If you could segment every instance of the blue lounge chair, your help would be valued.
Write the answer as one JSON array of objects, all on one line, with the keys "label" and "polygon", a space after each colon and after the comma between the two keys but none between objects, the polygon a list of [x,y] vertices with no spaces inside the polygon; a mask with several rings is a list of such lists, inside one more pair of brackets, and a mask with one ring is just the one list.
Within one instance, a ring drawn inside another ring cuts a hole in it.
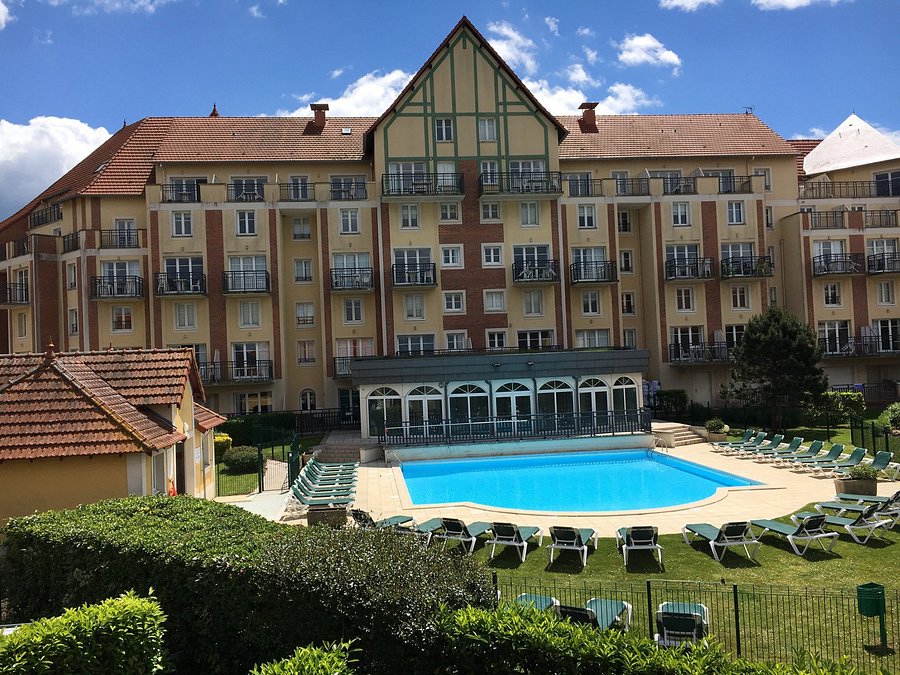
[{"label": "blue lounge chair", "polygon": [[637,526],[620,528],[615,532],[617,548],[622,552],[626,569],[628,562],[628,554],[630,550],[653,550],[657,551],[660,568],[663,568],[663,556],[662,547],[658,542],[658,529],[653,526]]},{"label": "blue lounge chair", "polygon": [[[820,514],[806,516],[797,524],[791,525],[768,519],[752,520],[751,523],[755,526],[763,528],[759,538],[770,531],[786,538],[791,547],[798,556],[803,556],[813,542],[818,542],[824,550],[831,551],[838,536],[836,532],[825,530],[825,515]],[[801,542],[805,543],[802,550],[797,545]],[[826,539],[830,542],[826,550],[825,543]]]},{"label": "blue lounge chair", "polygon": [[[495,522],[490,525],[491,538],[485,543],[492,545],[490,558],[494,557],[496,546],[512,546],[517,548],[520,560],[524,562],[527,554],[528,540],[540,532],[540,528],[533,526],[518,526],[512,523],[500,522]],[[538,546],[542,546],[543,534],[539,536]]]},{"label": "blue lounge chair", "polygon": [[632,605],[626,601],[598,598],[592,598],[586,603],[585,608],[593,611],[597,627],[603,629],[618,629],[624,631],[628,631],[630,627],[632,616]]},{"label": "blue lounge chair", "polygon": [[588,549],[587,542],[593,539],[593,546],[596,551],[598,534],[592,528],[576,528],[565,526],[553,526],[549,528],[552,541],[549,551],[550,564],[553,562],[554,550],[575,550],[578,554],[584,568],[586,564]]},{"label": "blue lounge chair", "polygon": [[864,448],[857,447],[852,452],[847,459],[839,461],[815,463],[806,465],[806,470],[816,473],[820,473],[825,472],[832,473],[837,469],[848,469],[860,464],[868,451]]},{"label": "blue lounge chair", "polygon": [[844,444],[838,443],[832,445],[831,449],[824,455],[820,457],[803,457],[797,458],[786,464],[792,469],[803,470],[803,465],[810,464],[829,462],[837,460],[844,451]]},{"label": "blue lounge chair", "polygon": [[[825,517],[825,524],[837,527],[843,527],[855,542],[861,544],[866,544],[877,529],[882,528],[887,529],[893,522],[891,518],[883,518],[879,513],[880,504],[871,504],[866,507],[853,518],[829,515]],[[820,515],[807,512],[801,512],[790,516],[794,524],[811,515]],[[866,533],[862,541],[858,532]],[[817,511],[822,512],[819,508],[822,504],[816,505]]]},{"label": "blue lounge chair", "polygon": [[468,525],[459,519],[451,518],[441,518],[440,527],[433,532],[432,538],[437,539],[461,541],[460,542],[470,555],[473,551],[478,537],[490,529],[491,523],[483,522],[474,522]]},{"label": "blue lounge chair", "polygon": [[705,605],[698,603],[672,602],[664,602],[659,605],[655,618],[657,631],[654,636],[657,645],[663,647],[675,647],[687,642],[696,642],[708,635],[709,617],[709,611]]},{"label": "blue lounge chair", "polygon": [[[759,542],[748,521],[726,522],[720,529],[707,523],[696,523],[683,525],[682,531],[684,542],[689,545],[698,536],[708,541],[710,549],[715,560],[720,561],[728,547],[742,546],[750,560],[754,560],[759,546]],[[718,553],[717,549],[721,549],[722,553]],[[749,548],[753,546],[753,553]],[[691,538],[687,538],[690,532]]]},{"label": "blue lounge chair", "polygon": [[556,597],[527,593],[523,593],[516,597],[515,602],[522,605],[529,606],[533,606],[539,610],[555,610],[560,604]]},{"label": "blue lounge chair", "polygon": [[[888,467],[893,457],[892,451],[878,451],[869,465],[869,466],[876,471],[882,471]],[[838,475],[849,472],[851,467],[840,466],[833,469],[833,473]]]}]

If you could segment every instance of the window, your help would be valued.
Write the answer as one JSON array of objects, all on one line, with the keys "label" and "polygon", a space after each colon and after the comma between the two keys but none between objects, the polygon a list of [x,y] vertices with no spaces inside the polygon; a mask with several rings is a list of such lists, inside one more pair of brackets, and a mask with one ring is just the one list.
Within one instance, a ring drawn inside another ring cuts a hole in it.
[{"label": "window", "polygon": [[468,349],[468,341],[465,332],[449,332],[445,334],[445,339],[446,349],[452,351],[459,351]]},{"label": "window", "polygon": [[487,348],[496,350],[501,349],[505,349],[507,346],[507,334],[505,330],[501,330],[499,331],[495,330],[493,331],[487,331],[486,335],[487,343]]},{"label": "window", "polygon": [[297,283],[310,282],[313,280],[312,269],[312,259],[293,259],[294,275],[294,282]]},{"label": "window", "polygon": [[337,357],[348,358],[346,357],[369,356],[374,355],[374,338],[340,338],[335,340],[336,353]]},{"label": "window", "polygon": [[151,484],[151,489],[154,494],[165,494],[167,489],[166,482],[166,450],[155,453],[152,457]]},{"label": "window", "polygon": [[598,315],[601,313],[600,306],[600,296],[598,291],[593,290],[591,291],[585,291],[581,293],[582,315]]},{"label": "window", "polygon": [[439,220],[443,222],[459,222],[459,209],[457,203],[441,203],[439,206]]},{"label": "window", "polygon": [[619,233],[632,233],[632,223],[629,211],[619,211],[617,214],[617,228]]},{"label": "window", "polygon": [[841,306],[841,283],[827,283],[823,285],[824,299],[824,305],[827,307],[837,307]]},{"label": "window", "polygon": [[462,247],[454,245],[455,246],[445,246],[441,247],[441,259],[442,267],[447,268],[453,268],[462,267]]},{"label": "window", "polygon": [[263,392],[252,392],[235,394],[235,409],[238,414],[258,414],[272,412],[272,391],[265,391]]},{"label": "window", "polygon": [[172,233],[174,237],[190,237],[193,235],[191,211],[174,211],[172,214]]},{"label": "window", "polygon": [[367,193],[365,176],[358,176],[331,176],[331,196],[333,200],[342,200],[367,199]]},{"label": "window", "polygon": [[314,303],[310,302],[297,302],[295,305],[296,326],[301,327],[310,326],[314,324],[315,314]]},{"label": "window", "polygon": [[194,303],[176,303],[174,308],[175,318],[175,330],[196,330],[196,307]]},{"label": "window", "polygon": [[132,308],[127,306],[119,306],[115,307],[112,307],[112,332],[129,332],[133,330],[132,321]]},{"label": "window", "polygon": [[825,353],[832,354],[839,354],[845,352],[850,353],[850,345],[849,341],[850,331],[849,321],[845,320],[838,320],[834,321],[823,321],[818,323],[818,331],[819,339],[822,344]]},{"label": "window", "polygon": [[701,169],[701,175],[718,177],[718,189],[719,193],[727,194],[733,192],[735,183],[734,178],[734,170],[730,169]]},{"label": "window", "polygon": [[680,312],[695,312],[694,293],[692,288],[676,288],[676,309]]},{"label": "window", "polygon": [[16,315],[17,337],[21,339],[27,337],[28,332],[27,319],[27,312],[17,312]]},{"label": "window", "polygon": [[672,204],[673,226],[686,226],[690,225],[690,220],[689,216],[690,214],[689,203],[685,202],[675,202]]},{"label": "window", "polygon": [[497,141],[497,122],[495,118],[478,118],[478,133],[479,141],[484,142],[493,142]]},{"label": "window", "polygon": [[406,320],[424,320],[425,316],[424,309],[424,298],[422,294],[404,294],[404,308]]},{"label": "window", "polygon": [[415,229],[419,228],[418,210],[418,206],[414,204],[400,204],[400,229]]},{"label": "window", "polygon": [[731,290],[731,297],[732,309],[737,310],[749,310],[750,308],[749,288],[746,286],[733,286]]},{"label": "window", "polygon": [[359,234],[359,210],[354,208],[350,209],[340,209],[340,234]]},{"label": "window", "polygon": [[554,337],[553,330],[546,330],[517,331],[517,347],[521,349],[536,349],[544,347],[552,347],[554,344]]},{"label": "window", "polygon": [[594,205],[578,205],[578,225],[579,229],[596,229],[595,210]]},{"label": "window", "polygon": [[549,245],[539,244],[541,245],[522,245],[513,247],[514,271],[517,279],[547,278],[555,279],[556,269],[551,266]]},{"label": "window", "polygon": [[844,253],[844,240],[820,240],[813,242],[814,252],[814,257],[827,256],[825,257],[838,256],[842,256]]},{"label": "window", "polygon": [[878,345],[881,351],[886,352],[896,352],[900,351],[900,319],[880,319],[873,322],[873,327],[878,339]]},{"label": "window", "polygon": [[568,185],[568,195],[571,197],[592,196],[593,192],[593,184],[591,178],[591,172],[580,172],[576,173],[568,173],[563,175],[563,181]]},{"label": "window", "polygon": [[256,228],[255,211],[237,211],[236,217],[237,219],[237,236],[255,236],[257,232]]},{"label": "window", "polygon": [[447,291],[443,293],[444,305],[444,313],[465,313],[465,306],[464,302],[465,294],[463,291]]},{"label": "window", "polygon": [[301,411],[309,411],[317,409],[316,391],[309,389],[302,389],[299,394],[299,403]]},{"label": "window", "polygon": [[417,334],[413,335],[397,335],[398,349],[398,355],[406,355],[429,354],[434,352],[434,334]]},{"label": "window", "polygon": [[137,237],[137,233],[135,229],[135,223],[133,219],[114,219],[114,229],[115,233],[113,241],[113,246],[122,248],[133,247],[137,247],[138,243]]},{"label": "window", "polygon": [[236,201],[263,201],[264,197],[264,187],[267,182],[267,177],[241,177],[232,179],[233,199]]},{"label": "window", "polygon": [[522,202],[520,205],[520,224],[525,227],[535,227],[539,225],[538,218],[538,208],[536,202]]},{"label": "window", "polygon": [[662,185],[664,194],[678,194],[681,190],[681,171],[677,170],[664,170],[662,171],[652,171],[648,172],[650,178],[662,178]]},{"label": "window", "polygon": [[68,309],[68,327],[70,335],[75,335],[79,333],[78,313],[78,309]]},{"label": "window", "polygon": [[232,376],[236,379],[272,379],[272,363],[269,359],[269,342],[249,342],[247,343],[232,343]]},{"label": "window", "polygon": [[867,256],[892,257],[897,254],[898,246],[897,239],[870,239],[866,242]]},{"label": "window", "polygon": [[482,160],[480,164],[480,170],[481,174],[480,179],[483,186],[487,186],[492,190],[496,191],[499,180],[499,173],[498,162],[493,160]]},{"label": "window", "polygon": [[312,198],[313,194],[310,190],[310,186],[308,182],[308,176],[291,176],[289,180],[289,190],[288,195],[291,200],[296,201],[306,200]]},{"label": "window", "polygon": [[609,329],[585,329],[585,330],[575,330],[575,348],[589,348],[606,347],[610,345],[609,340]]},{"label": "window", "polygon": [[439,118],[435,120],[435,141],[452,141],[453,139],[452,119],[446,118]]},{"label": "window", "polygon": [[67,289],[73,289],[77,288],[78,275],[77,274],[77,263],[73,262],[67,264],[66,269]]},{"label": "window", "polygon": [[612,171],[610,175],[616,181],[616,195],[624,195],[628,194],[628,171]]},{"label": "window", "polygon": [[894,281],[881,281],[877,283],[877,301],[879,305],[895,305],[895,296]]},{"label": "window", "polygon": [[635,315],[635,294],[632,292],[625,292],[621,294],[622,314],[627,315]]},{"label": "window", "polygon": [[619,264],[619,268],[621,272],[626,272],[630,273],[633,272],[633,254],[631,250],[621,250],[619,256],[620,259]]},{"label": "window", "polygon": [[753,175],[760,175],[764,177],[764,187],[765,191],[771,191],[771,174],[770,169],[766,168],[757,168],[753,170]]},{"label": "window", "polygon": [[481,205],[481,221],[500,221],[500,212],[499,203],[493,202],[483,202]]},{"label": "window", "polygon": [[315,340],[307,339],[309,340],[297,340],[297,365],[310,365],[316,363],[316,345]]},{"label": "window", "polygon": [[344,323],[362,323],[363,319],[362,304],[362,300],[358,298],[344,299]]},{"label": "window", "polygon": [[671,342],[679,346],[683,349],[688,348],[692,345],[699,345],[703,343],[703,326],[681,326],[679,327],[673,327],[671,331]]},{"label": "window", "polygon": [[632,328],[627,328],[623,330],[623,346],[630,348],[637,348],[637,330]]},{"label": "window", "polygon": [[777,287],[769,287],[769,301],[771,305],[777,305]]},{"label": "window", "polygon": [[256,328],[260,327],[260,302],[255,301],[241,301],[239,304],[239,328]]},{"label": "window", "polygon": [[502,247],[498,245],[483,245],[482,252],[483,250],[483,266],[499,266],[503,265]]},{"label": "window", "polygon": [[[732,242],[721,244],[721,257],[723,261],[738,258],[751,258],[754,254],[754,246],[752,242]],[[698,252],[693,255],[700,255]]]},{"label": "window", "polygon": [[765,218],[765,225],[767,229],[774,229],[774,222],[773,207],[767,205],[764,210]]},{"label": "window", "polygon": [[737,224],[745,224],[744,215],[744,205],[743,201],[729,201],[727,205],[728,225]]},{"label": "window", "polygon": [[505,301],[505,290],[484,290],[484,312],[504,312],[506,308]]},{"label": "window", "polygon": [[888,172],[876,173],[874,175],[875,186],[876,192],[876,196],[880,197],[887,196],[900,196],[900,170],[893,170]]},{"label": "window", "polygon": [[543,316],[543,290],[530,290],[523,293],[524,305],[524,315],[527,317]]},{"label": "window", "polygon": [[523,177],[527,177],[535,173],[540,174],[545,171],[545,164],[543,159],[533,159],[531,160],[511,160],[509,163],[509,169],[510,173],[519,175]]},{"label": "window", "polygon": [[203,259],[200,255],[190,257],[168,257],[164,259],[166,279],[160,279],[160,291],[177,290],[200,290],[203,273]]},{"label": "window", "polygon": [[572,249],[572,267],[573,281],[611,281],[606,261],[606,247],[578,247]]},{"label": "window", "polygon": [[311,225],[309,217],[295,217],[292,221],[292,236],[293,240],[309,240],[312,238]]}]

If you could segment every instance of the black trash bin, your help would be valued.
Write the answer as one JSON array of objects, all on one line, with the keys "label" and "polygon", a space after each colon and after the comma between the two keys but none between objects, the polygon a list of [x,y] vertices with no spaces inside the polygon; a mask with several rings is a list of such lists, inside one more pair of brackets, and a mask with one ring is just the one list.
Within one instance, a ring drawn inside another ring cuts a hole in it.
[{"label": "black trash bin", "polygon": [[857,586],[857,594],[858,610],[861,615],[869,617],[881,616],[885,611],[885,590],[883,585],[871,582]]}]

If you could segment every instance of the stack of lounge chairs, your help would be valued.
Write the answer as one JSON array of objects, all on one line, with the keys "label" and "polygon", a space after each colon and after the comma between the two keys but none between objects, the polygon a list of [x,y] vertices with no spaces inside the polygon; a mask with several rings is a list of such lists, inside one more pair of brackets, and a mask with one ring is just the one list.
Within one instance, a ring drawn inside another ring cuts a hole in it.
[{"label": "stack of lounge chairs", "polygon": [[302,512],[312,506],[349,506],[355,501],[356,477],[358,462],[342,463],[324,463],[312,458],[301,470],[297,478],[291,486],[285,505],[285,511],[289,513]]}]

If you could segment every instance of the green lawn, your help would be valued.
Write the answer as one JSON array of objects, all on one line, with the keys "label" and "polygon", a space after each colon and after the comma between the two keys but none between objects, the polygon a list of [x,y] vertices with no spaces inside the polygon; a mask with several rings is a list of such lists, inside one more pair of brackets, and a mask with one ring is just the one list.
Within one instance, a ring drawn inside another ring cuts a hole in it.
[{"label": "green lawn", "polygon": [[[232,473],[226,470],[224,464],[216,463],[217,496],[231,496],[249,494],[257,491],[259,484],[258,474],[256,470],[244,473]],[[263,457],[286,461],[290,451],[290,443],[286,444],[277,443],[263,447]],[[301,453],[321,442],[322,435],[301,438],[300,444]]]}]

